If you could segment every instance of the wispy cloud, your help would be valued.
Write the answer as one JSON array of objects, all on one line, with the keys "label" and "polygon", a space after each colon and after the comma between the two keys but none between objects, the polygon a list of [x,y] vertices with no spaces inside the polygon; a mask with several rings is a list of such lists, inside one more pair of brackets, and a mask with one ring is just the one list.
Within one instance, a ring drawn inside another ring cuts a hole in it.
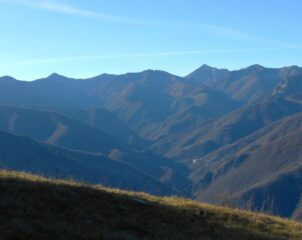
[{"label": "wispy cloud", "polygon": [[10,4],[22,6],[36,9],[45,10],[58,13],[71,15],[79,17],[84,17],[93,18],[101,20],[132,24],[153,24],[153,22],[151,21],[143,21],[139,19],[126,18],[108,14],[82,9],[64,4],[52,1],[40,0],[0,0],[0,3]]},{"label": "wispy cloud", "polygon": [[166,21],[146,20],[119,16],[83,9],[49,0],[0,0],[0,3],[12,4],[22,6],[43,10],[80,17],[92,18],[94,19],[113,22],[123,24],[141,25],[148,26],[160,27],[173,28],[190,28],[193,30],[197,29],[222,38],[231,39],[242,41],[249,42],[264,44],[271,46],[277,47],[301,48],[302,44],[291,43],[275,40],[253,35],[241,30],[224,26],[202,23],[182,22],[178,21],[172,22]]},{"label": "wispy cloud", "polygon": [[198,28],[202,29],[211,33],[218,36],[225,38],[235,39],[250,42],[259,43],[283,47],[296,48],[301,48],[302,44],[298,44],[285,42],[276,40],[269,39],[264,37],[258,36],[233,28],[225,27],[225,26],[206,24],[194,24],[195,27]]},{"label": "wispy cloud", "polygon": [[[147,53],[136,53],[114,54],[109,54],[90,56],[81,56],[69,57],[51,58],[37,59],[25,60],[16,62],[6,63],[0,64],[0,68],[6,68],[24,66],[30,65],[53,64],[81,61],[97,60],[108,59],[139,58],[154,57],[166,57],[196,55],[219,54],[235,53],[254,52],[260,52],[269,51],[282,50],[295,49],[292,47],[276,47],[272,48],[261,48],[239,49],[212,49],[202,50],[180,51],[153,52]],[[299,48],[302,49],[302,47]]]}]

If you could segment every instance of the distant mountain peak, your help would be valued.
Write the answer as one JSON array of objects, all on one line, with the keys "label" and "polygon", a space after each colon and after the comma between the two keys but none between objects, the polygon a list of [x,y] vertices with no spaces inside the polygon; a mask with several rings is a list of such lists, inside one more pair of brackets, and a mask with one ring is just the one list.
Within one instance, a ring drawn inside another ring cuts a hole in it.
[{"label": "distant mountain peak", "polygon": [[162,77],[166,77],[174,75],[172,74],[171,74],[168,72],[162,70],[158,70],[149,69],[145,70],[139,73],[140,74],[141,74],[147,77],[151,77],[153,78],[160,77],[158,78]]},{"label": "distant mountain peak", "polygon": [[204,64],[199,68],[202,69],[212,69],[215,68],[206,64]]},{"label": "distant mountain peak", "polygon": [[51,74],[46,78],[49,79],[55,79],[68,78],[64,76],[57,73],[53,73]]},{"label": "distant mountain peak", "polygon": [[255,71],[260,70],[266,69],[265,68],[265,67],[259,64],[254,64],[249,66],[245,69],[257,70]]},{"label": "distant mountain peak", "polygon": [[142,72],[142,73],[146,73],[150,74],[157,73],[168,73],[162,70],[151,69],[147,69],[143,71]]},{"label": "distant mountain peak", "polygon": [[185,77],[192,80],[205,81],[209,81],[207,80],[213,81],[218,77],[223,76],[229,73],[229,70],[227,69],[220,69],[210,66],[206,64],[204,64],[188,75]]},{"label": "distant mountain peak", "polygon": [[0,82],[9,82],[18,81],[16,79],[10,76],[3,76],[1,77],[0,78]]},{"label": "distant mountain peak", "polygon": [[216,68],[206,64],[204,64],[202,65],[193,72],[209,72],[215,70],[220,70]]},{"label": "distant mountain peak", "polygon": [[224,68],[219,68],[213,67],[209,65],[205,64],[202,65],[193,72],[193,73],[196,72],[202,73],[203,72],[210,72],[217,71],[215,72],[220,71],[225,71],[223,72],[229,71],[228,69]]}]

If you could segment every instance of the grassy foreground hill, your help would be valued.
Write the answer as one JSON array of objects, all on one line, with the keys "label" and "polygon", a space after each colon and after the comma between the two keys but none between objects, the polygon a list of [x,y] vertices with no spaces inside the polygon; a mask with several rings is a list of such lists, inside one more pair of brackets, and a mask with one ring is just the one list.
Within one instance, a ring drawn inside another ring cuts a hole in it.
[{"label": "grassy foreground hill", "polygon": [[91,186],[71,181],[58,181],[22,173],[0,170],[0,177],[0,239],[85,239],[195,239],[301,239],[302,233],[302,224],[292,221],[266,215],[253,213],[236,209],[227,208],[208,205],[184,199],[172,197],[161,198],[141,193],[136,193],[105,188],[101,186]]}]

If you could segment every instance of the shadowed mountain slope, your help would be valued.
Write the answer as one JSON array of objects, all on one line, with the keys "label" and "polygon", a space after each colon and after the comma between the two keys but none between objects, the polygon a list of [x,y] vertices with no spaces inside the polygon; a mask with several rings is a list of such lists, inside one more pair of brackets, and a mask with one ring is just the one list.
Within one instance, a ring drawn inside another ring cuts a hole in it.
[{"label": "shadowed mountain slope", "polygon": [[135,132],[126,126],[116,115],[112,113],[107,110],[98,108],[81,109],[67,108],[57,108],[56,111],[60,113],[64,114],[77,120],[83,123],[94,127],[107,134],[123,141],[127,145],[132,148],[141,149],[146,147],[151,144],[151,142],[138,136]]},{"label": "shadowed mountain slope", "polygon": [[95,184],[103,184],[107,186],[117,187],[137,191],[146,191],[155,194],[167,195],[178,194],[166,185],[161,183],[153,178],[149,175],[137,169],[122,161],[114,160],[109,158],[105,155],[101,154],[94,154],[69,150],[49,145],[26,138],[14,135],[4,132],[0,132],[0,166],[5,169],[9,169],[28,172],[43,175],[48,177],[63,178],[70,178]]},{"label": "shadowed mountain slope", "polygon": [[193,126],[189,129],[183,132],[160,139],[154,144],[153,149],[157,152],[165,155],[169,157],[185,160],[191,160],[202,157],[207,154],[227,144],[229,144],[258,130],[270,123],[292,114],[302,111],[302,105],[298,103],[279,98],[270,98],[247,106],[218,118],[218,119],[202,123],[198,126]]},{"label": "shadowed mountain slope", "polygon": [[31,137],[43,141],[47,143],[84,151],[109,153],[113,149],[124,147],[122,141],[102,132],[95,128],[58,113],[47,111],[26,109],[4,106],[0,106],[0,129],[6,131],[17,134]]},{"label": "shadowed mountain slope", "polygon": [[[100,153],[115,161],[121,161],[138,170],[158,180],[169,184],[177,189],[184,189],[188,188],[189,181],[184,178],[187,173],[187,168],[164,158],[156,155],[149,151],[138,150],[129,148],[128,139],[124,138],[121,130],[121,136],[113,129],[105,131],[115,133],[117,137],[121,137],[122,140],[114,138],[109,135],[102,132],[96,128],[82,123],[71,118],[54,112],[28,109],[23,109],[14,107],[0,106],[0,129],[9,132],[34,138],[47,143],[75,150],[96,153]],[[119,124],[118,121],[106,122],[106,119],[103,128],[108,124],[113,127],[115,123]],[[119,125],[123,131],[127,134],[132,132],[122,125]],[[83,112],[71,112],[74,114],[81,114],[80,117],[86,116],[87,113],[83,110]],[[101,116],[97,124],[102,125],[103,119]],[[139,146],[141,146],[147,142],[142,141]],[[81,159],[86,156],[76,156]],[[108,119],[111,120],[116,118]]]},{"label": "shadowed mountain slope", "polygon": [[206,200],[214,202],[218,202],[223,194],[227,194],[230,199],[234,199],[234,204],[243,205],[251,204],[253,209],[267,211],[284,216],[302,219],[301,210],[301,201],[300,197],[302,193],[301,182],[302,164],[301,160],[302,152],[302,114],[298,113],[271,124],[247,137],[240,140],[231,145],[227,145],[203,158],[195,166],[191,177],[195,183],[195,191],[200,199]]}]

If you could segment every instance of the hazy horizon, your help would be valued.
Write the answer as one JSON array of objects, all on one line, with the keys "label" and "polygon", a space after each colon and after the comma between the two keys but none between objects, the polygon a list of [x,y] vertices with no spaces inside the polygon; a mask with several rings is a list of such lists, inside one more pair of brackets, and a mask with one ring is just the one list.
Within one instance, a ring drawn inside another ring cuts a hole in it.
[{"label": "hazy horizon", "polygon": [[[122,75],[130,73],[138,73],[146,71],[163,71],[180,77],[184,77],[198,69],[197,67],[197,69],[193,69],[192,71],[187,73],[183,75],[179,75],[172,72],[169,72],[162,69],[143,69],[136,71],[130,71],[118,73],[103,72],[96,75],[89,76],[83,77],[73,76],[62,74],[58,72],[54,72],[47,74],[49,75],[42,76],[32,79],[21,79],[17,78],[12,75],[1,75],[0,78],[3,77],[11,77],[17,80],[24,81],[33,81],[41,79],[50,77],[52,75],[57,75],[69,78],[80,79],[88,79],[107,74],[110,75]],[[297,67],[301,68],[301,66],[297,65],[291,65],[276,67],[270,67],[255,63],[255,64],[250,65],[240,68],[236,68],[232,69],[228,68],[212,66],[207,64],[202,64],[198,67],[207,66],[212,68],[228,70],[228,71],[234,71],[238,71],[247,68],[257,65],[258,65],[265,68],[272,69],[277,69],[289,67]]]}]

